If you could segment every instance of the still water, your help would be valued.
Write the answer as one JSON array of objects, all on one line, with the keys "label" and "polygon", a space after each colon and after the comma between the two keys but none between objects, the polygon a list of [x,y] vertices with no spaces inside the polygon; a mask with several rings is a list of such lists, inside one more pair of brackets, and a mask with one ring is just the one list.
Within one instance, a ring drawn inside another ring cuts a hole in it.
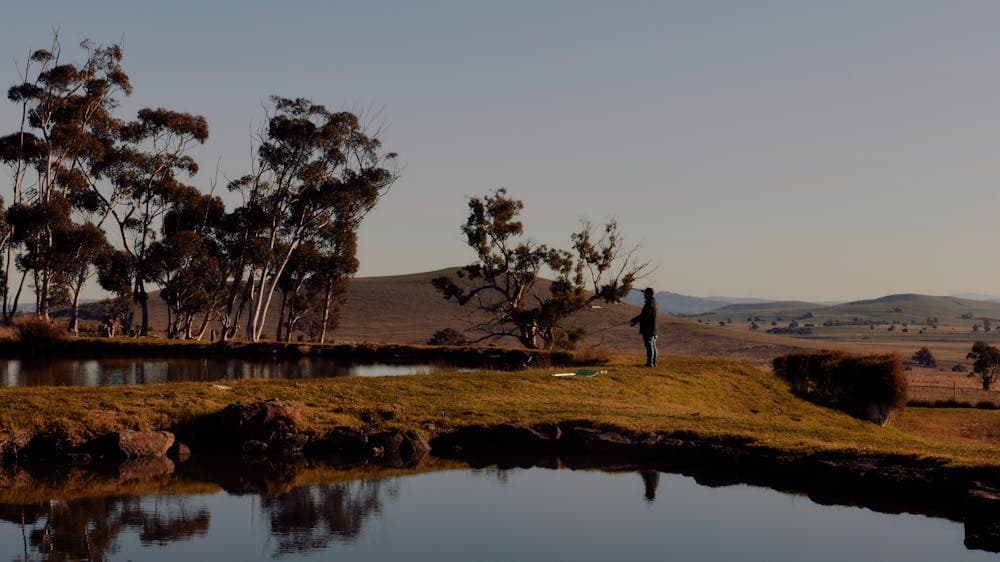
[{"label": "still water", "polygon": [[659,472],[608,472],[534,469],[456,469],[296,486],[279,486],[267,492],[242,493],[207,490],[178,494],[159,493],[0,505],[0,560],[68,559],[157,560],[478,560],[570,560],[574,561],[663,560],[713,561],[724,560],[797,561],[879,560],[934,561],[996,560],[996,555],[964,548],[962,523],[916,515],[886,515],[862,508],[817,505],[805,497],[744,485],[713,488],[700,485],[690,477]]},{"label": "still water", "polygon": [[459,370],[452,366],[440,364],[415,364],[397,365],[377,363],[362,364],[324,358],[305,358],[294,360],[269,360],[170,358],[109,358],[105,359],[0,359],[0,386],[30,386],[47,385],[70,386],[102,386],[244,379],[304,379],[349,376],[417,375]]}]

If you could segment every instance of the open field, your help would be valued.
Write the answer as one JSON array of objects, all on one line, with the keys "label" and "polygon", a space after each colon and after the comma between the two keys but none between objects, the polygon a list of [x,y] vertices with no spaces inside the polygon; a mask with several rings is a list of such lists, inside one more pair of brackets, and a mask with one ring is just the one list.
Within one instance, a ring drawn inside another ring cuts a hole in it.
[{"label": "open field", "polygon": [[743,363],[719,359],[670,357],[659,369],[645,369],[626,365],[610,366],[610,373],[592,378],[553,379],[547,371],[456,373],[413,377],[347,378],[304,381],[234,381],[222,387],[199,383],[101,388],[6,388],[0,389],[0,402],[9,405],[0,414],[0,429],[15,434],[54,434],[72,444],[121,429],[166,429],[216,411],[233,402],[277,398],[289,405],[301,430],[315,433],[342,426],[370,429],[420,428],[431,434],[470,425],[491,426],[502,423],[533,424],[583,421],[605,427],[694,435],[706,439],[736,439],[798,454],[829,452],[933,458],[950,465],[1000,466],[997,450],[1000,419],[991,411],[960,409],[907,409],[889,427],[880,427],[797,398],[773,375]]}]

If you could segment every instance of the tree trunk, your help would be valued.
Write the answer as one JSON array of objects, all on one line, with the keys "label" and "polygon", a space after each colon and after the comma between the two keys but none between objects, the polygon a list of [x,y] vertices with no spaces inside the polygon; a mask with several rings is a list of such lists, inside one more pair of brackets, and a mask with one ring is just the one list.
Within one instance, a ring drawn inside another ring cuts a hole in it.
[{"label": "tree trunk", "polygon": [[[277,326],[276,330],[275,341],[282,341],[282,326],[286,323],[285,318],[285,313],[287,297],[287,293],[282,290]],[[286,337],[288,335],[286,330]]]},{"label": "tree trunk", "polygon": [[332,303],[333,284],[332,280],[327,282],[326,286],[323,313],[321,323],[321,330],[319,339],[319,343],[321,344],[325,343],[327,333],[328,325]]},{"label": "tree trunk", "polygon": [[71,314],[68,328],[75,336],[79,336],[79,300],[81,291],[77,290],[74,295],[71,308]]},{"label": "tree trunk", "polygon": [[141,321],[139,335],[143,337],[147,336],[149,331],[148,293],[147,293],[143,283],[138,281],[137,302],[139,303],[141,310]]}]

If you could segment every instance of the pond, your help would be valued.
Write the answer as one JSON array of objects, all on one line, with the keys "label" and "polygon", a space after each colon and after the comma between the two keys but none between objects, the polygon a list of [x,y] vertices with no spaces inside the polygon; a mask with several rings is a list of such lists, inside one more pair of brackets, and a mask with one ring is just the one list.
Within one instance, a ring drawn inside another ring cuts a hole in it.
[{"label": "pond", "polygon": [[0,359],[0,386],[33,386],[46,385],[69,386],[104,386],[146,384],[173,382],[194,382],[241,379],[305,379],[350,376],[424,375],[465,369],[442,363],[390,364],[384,363],[360,363],[339,359],[309,357],[297,359],[252,360],[228,358],[141,358],[67,359]]},{"label": "pond", "polygon": [[855,507],[820,505],[803,496],[745,485],[706,487],[687,476],[652,471],[626,472],[556,469],[476,469],[448,465],[429,471],[399,471],[362,476],[347,471],[304,478],[318,482],[296,486],[302,475],[252,484],[249,479],[230,478],[225,485],[178,484],[176,474],[147,488],[156,492],[91,494],[85,499],[40,501],[37,496],[28,504],[0,504],[0,559],[14,559],[227,560],[554,560],[592,561],[669,559],[695,561],[721,560],[814,561],[866,560],[949,561],[995,560],[995,554],[964,548],[962,523],[918,515],[890,515]]}]

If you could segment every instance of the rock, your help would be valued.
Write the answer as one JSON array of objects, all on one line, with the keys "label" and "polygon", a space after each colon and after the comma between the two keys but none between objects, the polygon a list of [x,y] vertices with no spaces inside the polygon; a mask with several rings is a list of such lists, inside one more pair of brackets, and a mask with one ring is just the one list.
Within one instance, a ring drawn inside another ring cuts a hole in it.
[{"label": "rock", "polygon": [[311,454],[328,455],[350,455],[363,456],[367,454],[369,450],[367,434],[353,428],[334,428],[320,438],[308,443],[307,452]]},{"label": "rock", "polygon": [[263,454],[267,452],[268,448],[268,444],[258,440],[247,440],[242,443],[242,452],[246,454]]},{"label": "rock", "polygon": [[175,438],[172,433],[164,431],[142,431],[122,430],[117,433],[117,448],[120,456],[130,459],[145,458],[157,458],[165,456],[169,448],[173,445]]},{"label": "rock", "polygon": [[390,431],[373,434],[368,438],[373,457],[382,457],[384,463],[390,466],[401,466],[412,467],[418,465],[429,452],[431,447],[423,436],[413,430],[404,431]]},{"label": "rock", "polygon": [[431,448],[426,439],[420,434],[413,430],[409,430],[404,433],[404,438],[399,447],[399,455],[408,461],[417,457],[421,458],[430,452]]},{"label": "rock", "polygon": [[[177,430],[183,440],[196,452],[215,453],[235,453],[244,452],[244,442],[255,441],[266,444],[269,451],[276,452],[301,450],[305,437],[298,435],[290,407],[277,400],[272,399],[248,403],[238,402],[227,406],[219,412],[202,417]],[[259,445],[251,445],[251,449],[259,449]]]},{"label": "rock", "polygon": [[70,453],[67,458],[68,462],[73,465],[87,465],[92,462],[92,458],[90,454],[84,453]]}]

